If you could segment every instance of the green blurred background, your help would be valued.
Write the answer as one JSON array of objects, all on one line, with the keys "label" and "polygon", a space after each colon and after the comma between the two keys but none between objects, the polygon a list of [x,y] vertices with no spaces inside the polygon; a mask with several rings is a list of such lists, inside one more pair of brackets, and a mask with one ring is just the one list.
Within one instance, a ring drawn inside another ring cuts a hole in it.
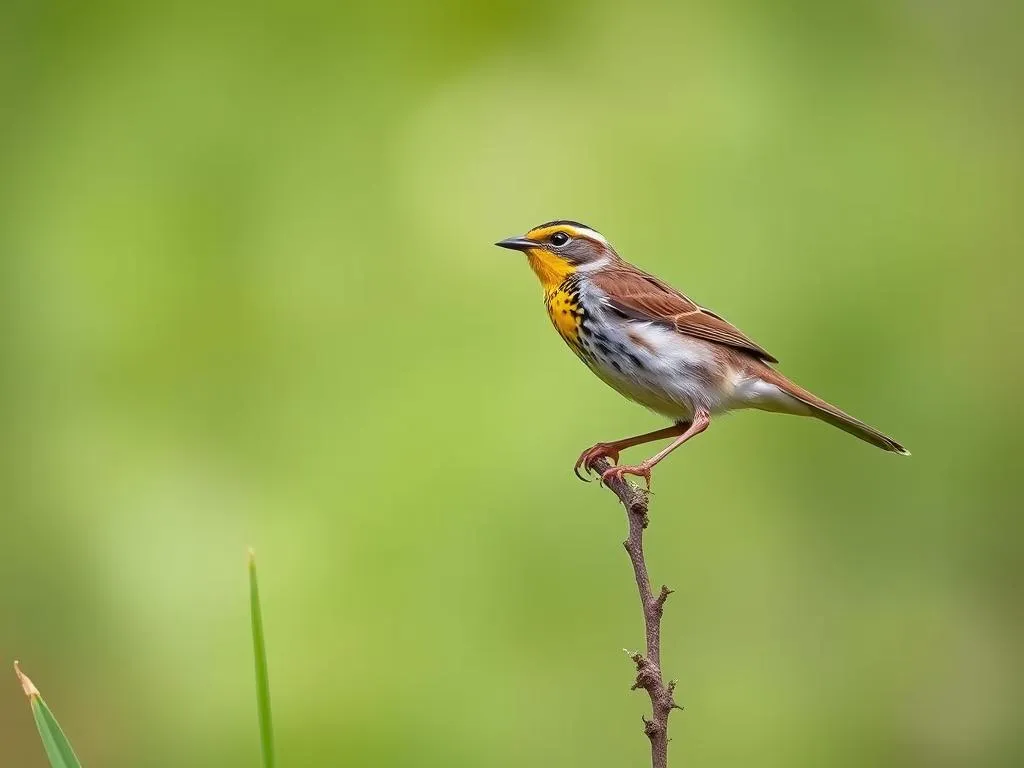
[{"label": "green blurred background", "polygon": [[[0,12],[0,489],[0,661],[23,660],[90,766],[253,766],[258,758],[246,598],[245,547],[259,551],[281,764],[299,766],[644,766],[649,759],[625,648],[643,643],[635,587],[621,543],[625,520],[610,494],[572,478],[572,460],[588,445],[662,425],[593,378],[552,333],[524,258],[490,244],[550,218],[579,218],[606,233],[624,254],[728,317],[781,358],[787,374],[905,442],[915,456],[899,460],[815,422],[754,413],[726,419],[658,470],[648,557],[654,578],[677,589],[665,619],[664,664],[688,710],[674,717],[672,751],[677,766],[1016,766],[1024,764],[1024,621],[1020,460],[1024,163],[1024,5],[1008,2],[598,2],[154,3],[5,1]],[[0,689],[0,765],[43,766],[42,754],[13,674]]]}]

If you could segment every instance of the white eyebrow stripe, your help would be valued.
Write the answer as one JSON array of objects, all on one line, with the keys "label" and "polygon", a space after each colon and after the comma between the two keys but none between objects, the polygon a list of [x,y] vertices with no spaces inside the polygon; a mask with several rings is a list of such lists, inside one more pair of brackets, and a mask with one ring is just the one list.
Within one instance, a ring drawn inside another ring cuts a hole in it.
[{"label": "white eyebrow stripe", "polygon": [[604,245],[609,245],[607,239],[602,235],[594,230],[585,227],[567,226],[566,229],[570,230],[575,236],[587,238],[598,242]]}]

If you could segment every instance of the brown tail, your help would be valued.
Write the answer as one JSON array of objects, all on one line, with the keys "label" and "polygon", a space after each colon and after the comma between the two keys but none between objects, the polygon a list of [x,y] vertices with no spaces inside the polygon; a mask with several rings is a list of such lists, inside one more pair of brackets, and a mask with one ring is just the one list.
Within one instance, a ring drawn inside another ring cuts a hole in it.
[{"label": "brown tail", "polygon": [[767,375],[762,374],[763,378],[780,388],[784,392],[808,408],[811,415],[829,424],[887,451],[909,456],[910,452],[897,442],[870,426],[853,417],[794,383],[773,369],[768,369]]}]

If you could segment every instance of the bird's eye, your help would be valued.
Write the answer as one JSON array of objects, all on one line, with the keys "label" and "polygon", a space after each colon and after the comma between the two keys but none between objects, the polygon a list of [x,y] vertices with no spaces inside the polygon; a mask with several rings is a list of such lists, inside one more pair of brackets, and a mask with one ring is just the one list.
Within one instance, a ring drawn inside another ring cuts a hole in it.
[{"label": "bird's eye", "polygon": [[557,247],[564,246],[568,242],[570,238],[566,233],[562,232],[557,232],[550,236],[550,242]]}]

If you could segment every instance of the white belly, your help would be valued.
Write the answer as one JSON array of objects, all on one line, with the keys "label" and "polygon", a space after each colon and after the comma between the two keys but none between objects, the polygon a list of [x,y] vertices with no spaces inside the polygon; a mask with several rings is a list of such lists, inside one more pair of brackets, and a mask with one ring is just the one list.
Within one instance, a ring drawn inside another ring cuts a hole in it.
[{"label": "white belly", "polygon": [[736,368],[733,356],[721,354],[712,343],[681,334],[669,328],[648,322],[628,321],[600,311],[591,313],[590,332],[580,336],[589,367],[612,388],[645,407],[674,420],[689,420],[698,409],[713,414],[740,408],[754,408],[795,413],[798,403],[773,385],[750,374],[746,367]]},{"label": "white belly", "polygon": [[625,321],[619,318],[607,318],[597,314],[589,325],[591,332],[580,336],[584,351],[588,357],[587,363],[602,380],[627,397],[659,413],[675,420],[688,420],[698,408],[713,413],[725,409],[722,386],[728,379],[728,373],[717,360],[712,347],[708,343],[686,337],[652,323]]}]

